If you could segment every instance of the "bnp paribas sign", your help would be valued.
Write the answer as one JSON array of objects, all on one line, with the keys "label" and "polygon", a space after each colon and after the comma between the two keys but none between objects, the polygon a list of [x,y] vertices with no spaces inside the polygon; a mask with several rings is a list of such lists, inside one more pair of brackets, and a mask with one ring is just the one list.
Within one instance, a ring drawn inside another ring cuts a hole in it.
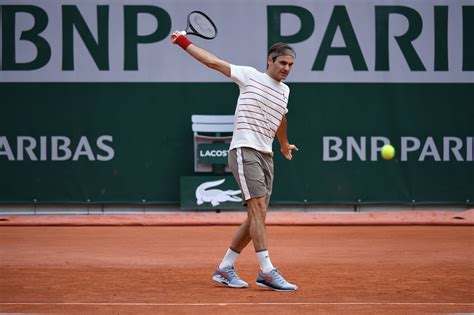
[{"label": "bnp paribas sign", "polygon": [[382,147],[386,144],[393,144],[397,149],[397,156],[401,162],[414,161],[422,162],[426,161],[445,162],[474,162],[474,137],[430,137],[403,136],[393,141],[386,137],[381,136],[361,137],[356,137],[350,136],[346,137],[324,136],[321,141],[324,162],[350,161],[354,160],[367,161],[376,161],[381,159],[380,154]]},{"label": "bnp paribas sign", "polygon": [[[211,0],[179,1],[172,0],[140,1],[117,0],[112,1],[48,0],[1,0],[1,81],[54,82],[114,81],[153,82],[225,82],[226,78],[213,71],[203,71],[201,65],[179,51],[170,43],[169,36],[174,29],[185,27],[187,14],[197,8],[211,16],[219,30],[219,37],[205,43],[199,38],[192,39],[228,61],[264,69],[267,48],[274,42],[280,41],[292,44],[297,53],[297,60],[289,82],[472,82],[474,78],[474,4],[472,0],[419,0],[415,1],[399,0],[343,0],[339,1],[315,0],[262,1],[250,0],[222,1]],[[235,47],[252,47],[250,53]]]}]

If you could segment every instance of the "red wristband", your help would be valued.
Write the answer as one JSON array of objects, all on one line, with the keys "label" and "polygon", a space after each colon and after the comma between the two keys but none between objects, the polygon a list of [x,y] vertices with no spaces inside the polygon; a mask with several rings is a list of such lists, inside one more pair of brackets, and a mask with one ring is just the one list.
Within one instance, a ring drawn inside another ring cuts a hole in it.
[{"label": "red wristband", "polygon": [[182,49],[186,50],[189,45],[193,43],[188,39],[188,38],[183,35],[179,35],[175,41],[175,43],[179,45]]}]

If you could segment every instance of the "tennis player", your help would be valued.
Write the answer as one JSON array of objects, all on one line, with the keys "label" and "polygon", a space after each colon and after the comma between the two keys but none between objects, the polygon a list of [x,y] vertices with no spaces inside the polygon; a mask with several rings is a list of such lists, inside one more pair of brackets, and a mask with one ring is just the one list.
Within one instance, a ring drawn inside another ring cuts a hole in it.
[{"label": "tennis player", "polygon": [[274,44],[268,51],[266,72],[262,73],[251,67],[232,65],[204,49],[200,48],[179,32],[175,31],[171,36],[172,42],[178,45],[194,58],[205,65],[220,72],[240,86],[240,92],[235,113],[233,136],[229,151],[229,166],[241,189],[247,208],[247,217],[235,234],[223,259],[213,275],[213,280],[233,288],[241,288],[248,287],[248,283],[239,278],[235,269],[234,264],[238,256],[252,239],[260,266],[260,270],[256,280],[256,285],[279,291],[295,291],[297,286],[286,281],[278,269],[273,266],[269,256],[265,223],[266,214],[272,189],[274,171],[272,145],[275,135],[279,141],[282,153],[288,161],[292,159],[292,151],[299,149],[294,145],[289,143],[287,136],[287,123],[286,118],[289,87],[282,82],[289,74],[294,63],[295,52],[289,45],[282,43]]}]

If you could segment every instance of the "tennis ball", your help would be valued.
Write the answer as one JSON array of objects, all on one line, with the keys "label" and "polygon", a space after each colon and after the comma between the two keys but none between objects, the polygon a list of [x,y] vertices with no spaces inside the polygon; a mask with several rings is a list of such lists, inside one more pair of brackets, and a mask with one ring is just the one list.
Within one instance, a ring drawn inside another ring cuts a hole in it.
[{"label": "tennis ball", "polygon": [[395,155],[395,150],[393,146],[389,144],[382,146],[381,152],[382,158],[386,160],[391,160]]}]

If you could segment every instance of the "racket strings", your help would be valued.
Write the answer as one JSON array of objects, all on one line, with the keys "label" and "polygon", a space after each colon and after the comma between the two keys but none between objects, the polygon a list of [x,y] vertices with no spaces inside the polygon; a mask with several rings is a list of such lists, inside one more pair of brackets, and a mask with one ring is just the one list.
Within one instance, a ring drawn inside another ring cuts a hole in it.
[{"label": "racket strings", "polygon": [[209,38],[213,38],[216,36],[217,30],[213,23],[209,19],[208,17],[198,12],[193,12],[189,17],[189,24],[194,31],[199,34],[205,37]]}]

